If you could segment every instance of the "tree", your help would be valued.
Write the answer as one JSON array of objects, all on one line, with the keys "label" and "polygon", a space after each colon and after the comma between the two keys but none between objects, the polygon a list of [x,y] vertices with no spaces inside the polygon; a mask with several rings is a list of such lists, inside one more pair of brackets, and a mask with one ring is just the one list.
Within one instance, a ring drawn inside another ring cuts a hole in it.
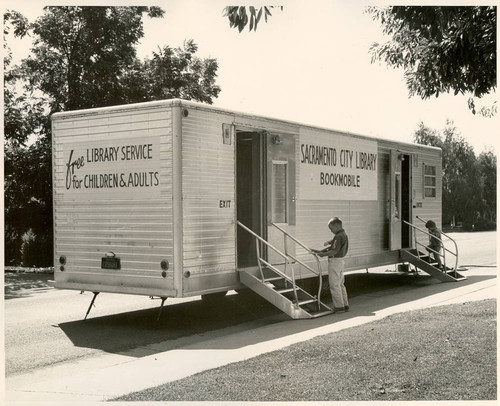
[{"label": "tree", "polygon": [[430,128],[426,127],[423,122],[419,122],[419,127],[416,131],[414,135],[414,142],[425,145],[434,146],[443,149],[443,141],[438,131]]},{"label": "tree", "polygon": [[22,241],[23,235],[30,231],[36,236],[37,248],[40,256],[32,258],[36,261],[27,265],[48,266],[52,264],[52,229],[51,144],[47,138],[42,138],[27,147],[16,144],[8,144],[5,149],[5,157],[4,161],[5,171],[4,185],[5,243],[5,259],[7,265],[16,265],[22,262]]},{"label": "tree", "polygon": [[[391,36],[391,40],[383,44],[374,43],[371,48],[372,62],[377,60],[384,61],[390,66],[404,69],[404,75],[410,96],[418,95],[423,99],[452,91],[455,95],[459,93],[473,95],[469,99],[469,107],[475,115],[476,110],[474,97],[480,98],[496,89],[496,32],[497,10],[495,6],[473,7],[469,6],[451,7],[394,6],[385,8],[368,7],[367,11],[382,24],[384,33]],[[492,115],[496,113],[496,104],[479,110],[484,115]]]},{"label": "tree", "polygon": [[[27,19],[19,13],[14,11],[7,11],[4,15],[4,151],[4,169],[5,173],[4,184],[4,214],[5,218],[4,231],[5,242],[4,251],[7,264],[19,264],[22,260],[22,238],[28,229],[32,228],[46,236],[38,241],[41,253],[51,253],[46,243],[51,244],[51,225],[46,220],[51,221],[51,188],[45,181],[50,178],[50,146],[41,147],[39,140],[29,147],[25,147],[29,137],[37,134],[43,120],[44,104],[42,100],[32,94],[25,94],[17,95],[16,84],[22,77],[22,72],[17,66],[11,67],[12,55],[7,39],[13,30],[16,37],[24,37],[29,29],[29,24]],[[42,263],[48,258],[41,258]]]},{"label": "tree", "polygon": [[[458,222],[463,222],[465,226],[472,226],[479,218],[483,217],[485,211],[484,198],[485,186],[484,177],[492,175],[483,171],[480,162],[476,157],[472,147],[466,142],[452,122],[448,121],[442,134],[425,126],[422,122],[414,135],[415,142],[426,145],[436,146],[442,149],[442,166],[443,170],[442,183],[442,211],[443,223],[448,224],[454,220]],[[485,166],[492,167],[489,161],[485,161]],[[489,196],[490,202],[494,199]],[[496,158],[495,160],[495,171],[496,169]]]},{"label": "tree", "polygon": [[483,217],[492,222],[496,222],[497,196],[497,158],[491,150],[486,150],[481,153],[478,158],[481,172],[481,178],[483,189],[483,194],[484,210]]},{"label": "tree", "polygon": [[7,143],[13,142],[23,146],[27,141],[29,136],[35,133],[36,129],[40,126],[40,118],[43,111],[43,103],[39,98],[35,97],[31,94],[24,93],[20,95],[16,95],[16,83],[21,77],[21,72],[19,68],[11,66],[12,58],[12,54],[11,50],[8,46],[7,38],[13,29],[15,36],[22,38],[27,34],[29,24],[27,19],[19,13],[14,11],[9,11],[4,14],[4,29],[3,33],[4,45],[4,129],[4,141]]},{"label": "tree", "polygon": [[211,105],[220,92],[220,88],[215,82],[217,75],[218,64],[216,60],[211,58],[202,59],[194,55],[199,48],[192,39],[184,42],[183,47],[173,48],[166,46],[153,53],[153,58],[146,58],[144,62],[136,60],[132,69],[125,73],[123,80],[123,85],[126,102],[137,102],[149,100],[158,100],[172,98],[180,98],[200,101]]},{"label": "tree", "polygon": [[[241,32],[248,24],[249,28],[249,31],[257,31],[257,26],[263,14],[266,22],[271,14],[271,9],[276,6],[267,6],[261,7],[258,10],[252,6],[248,7],[248,12],[246,6],[229,6],[224,8],[223,12],[223,16],[228,17],[230,24],[230,28],[237,28]],[[279,8],[283,11],[283,6],[277,6]]]},{"label": "tree", "polygon": [[30,78],[28,88],[35,88],[40,90],[51,98],[51,112],[118,104],[122,98],[120,79],[123,73],[134,61],[136,54],[136,46],[143,35],[142,15],[146,13],[151,17],[163,17],[164,11],[157,7],[47,7],[44,15],[36,20],[32,26],[33,34],[35,38],[31,56],[24,61],[25,76]]},{"label": "tree", "polygon": [[[443,208],[447,207],[453,215],[467,224],[473,224],[482,211],[482,186],[480,181],[481,177],[480,169],[474,152],[472,147],[465,141],[451,121],[448,121],[443,133],[444,137],[443,160],[445,167],[443,172]],[[443,216],[450,217],[443,209]],[[444,186],[446,182],[446,189]]]}]

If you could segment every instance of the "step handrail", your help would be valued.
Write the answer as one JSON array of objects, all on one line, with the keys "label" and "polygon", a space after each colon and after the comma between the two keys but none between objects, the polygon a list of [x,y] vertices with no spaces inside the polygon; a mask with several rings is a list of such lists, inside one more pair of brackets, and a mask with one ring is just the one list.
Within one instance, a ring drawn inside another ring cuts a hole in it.
[{"label": "step handrail", "polygon": [[276,224],[274,223],[270,223],[284,234],[288,236],[291,239],[309,252],[312,252],[309,247],[308,247],[287,231],[282,228]]},{"label": "step handrail", "polygon": [[[452,242],[455,248],[455,252],[453,252],[449,250],[444,246],[444,243],[441,238],[442,245],[444,250],[449,252],[453,255],[455,256],[455,265],[453,269],[456,277],[456,273],[458,265],[458,246],[455,240],[447,234],[440,230],[440,234],[445,237]],[[423,219],[417,215],[416,218],[425,223],[428,222],[424,219]]]},{"label": "step handrail", "polygon": [[[444,271],[446,271],[446,258],[445,253],[441,254],[441,252],[438,252],[430,248],[426,245],[422,243],[418,242],[416,232],[417,230],[425,234],[434,238],[436,238],[435,236],[413,224],[403,220],[403,222],[413,228],[413,232],[414,236],[415,246],[417,250],[417,255],[420,260],[421,258],[420,252],[418,248],[419,246],[423,247],[426,251],[432,252],[440,256],[441,257],[443,257],[443,261]],[[452,252],[448,250],[444,247],[444,244],[442,244],[443,249],[449,251],[451,254]],[[440,238],[439,240],[443,243],[443,242]]]},{"label": "step handrail", "polygon": [[261,262],[263,262],[267,265],[267,261],[263,260],[260,255],[260,251],[258,241],[262,242],[265,245],[270,248],[274,251],[279,255],[284,258],[285,262],[285,273],[283,273],[273,266],[273,270],[279,274],[287,279],[290,278],[286,275],[286,271],[288,264],[290,264],[291,272],[291,281],[296,305],[299,303],[297,293],[295,281],[295,274],[293,265],[290,260],[290,258],[281,251],[275,247],[252,230],[237,220],[236,222],[238,226],[242,227],[246,231],[256,238],[256,249],[258,264],[263,284],[265,280],[262,268]]},{"label": "step handrail", "polygon": [[[282,232],[284,236],[284,240],[285,254],[290,256],[293,260],[297,262],[301,265],[315,274],[319,276],[319,285],[317,297],[318,305],[319,307],[321,304],[322,280],[322,268],[319,256],[315,253],[308,247],[295,237],[275,223],[271,223],[273,226]],[[287,252],[287,248],[286,239],[287,237],[306,250],[310,254],[315,258],[318,270],[317,271],[300,260]]]},{"label": "step handrail", "polygon": [[[456,249],[457,255],[458,253],[458,247],[454,239],[447,234],[440,230],[441,235],[446,237],[454,243]],[[416,218],[425,223],[428,222],[417,215]],[[450,252],[452,251],[447,250]]]},{"label": "step handrail", "polygon": [[[443,254],[434,250],[430,247],[429,250],[437,254],[443,258],[443,264],[445,273],[447,269],[446,266],[446,252],[448,252],[455,257],[455,262],[454,271],[455,273],[458,266],[458,247],[455,240],[446,234],[441,231],[441,236],[444,236],[454,244],[455,250],[454,252],[445,247],[444,242],[442,238],[438,239],[442,242]],[[431,234],[427,231],[413,224],[403,220],[403,222],[413,228],[415,245],[417,249],[417,254],[420,259],[420,254],[417,247],[419,245],[427,249],[426,245],[418,242],[416,236],[416,232],[417,230],[429,236],[436,238],[435,236]],[[425,223],[427,222],[418,216],[415,217]]]}]

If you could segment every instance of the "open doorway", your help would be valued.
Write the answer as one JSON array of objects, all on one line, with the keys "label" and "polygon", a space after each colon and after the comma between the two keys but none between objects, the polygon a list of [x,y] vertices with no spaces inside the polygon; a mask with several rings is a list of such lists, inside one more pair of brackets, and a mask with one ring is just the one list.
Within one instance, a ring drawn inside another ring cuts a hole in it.
[{"label": "open doorway", "polygon": [[402,248],[407,248],[411,247],[411,229],[409,225],[404,222],[411,223],[411,162],[411,156],[406,154],[402,156],[401,169],[401,217],[403,221],[401,229],[401,240]]},{"label": "open doorway", "polygon": [[[266,145],[263,134],[258,132],[236,130],[236,192],[237,220],[260,236],[266,239],[266,229],[264,216],[266,212],[265,179],[265,151]],[[255,238],[238,226],[237,231],[237,268],[243,268],[257,265],[257,259]]]}]

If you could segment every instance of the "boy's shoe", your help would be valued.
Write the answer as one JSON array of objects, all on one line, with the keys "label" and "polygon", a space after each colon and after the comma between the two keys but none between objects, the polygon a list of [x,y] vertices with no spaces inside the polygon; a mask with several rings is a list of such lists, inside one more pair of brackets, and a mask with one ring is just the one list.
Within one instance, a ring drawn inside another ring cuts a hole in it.
[{"label": "boy's shoe", "polygon": [[334,313],[344,312],[345,311],[345,307],[334,307],[333,312]]},{"label": "boy's shoe", "polygon": [[347,305],[348,306],[344,306],[344,311],[347,312],[349,311],[349,306]]}]

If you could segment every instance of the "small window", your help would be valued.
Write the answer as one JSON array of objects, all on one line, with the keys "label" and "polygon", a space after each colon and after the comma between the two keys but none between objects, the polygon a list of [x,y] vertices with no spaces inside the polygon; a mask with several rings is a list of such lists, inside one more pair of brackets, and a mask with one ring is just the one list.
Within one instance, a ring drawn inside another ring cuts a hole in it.
[{"label": "small window", "polygon": [[424,197],[430,197],[435,198],[436,196],[436,167],[427,165],[424,164]]},{"label": "small window", "polygon": [[272,168],[272,181],[273,185],[272,200],[272,221],[275,223],[287,223],[287,162],[273,162]]}]

